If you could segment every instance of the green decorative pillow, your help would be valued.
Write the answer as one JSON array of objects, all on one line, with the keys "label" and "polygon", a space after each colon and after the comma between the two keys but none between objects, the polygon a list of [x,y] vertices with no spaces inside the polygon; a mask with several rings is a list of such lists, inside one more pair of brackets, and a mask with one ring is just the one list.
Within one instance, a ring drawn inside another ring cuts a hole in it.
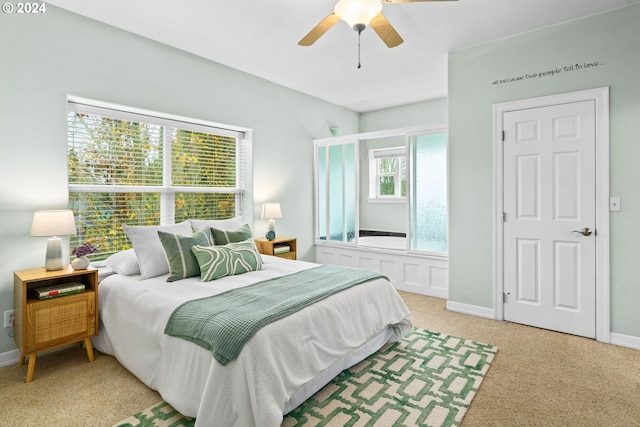
[{"label": "green decorative pillow", "polygon": [[257,251],[252,240],[246,240],[246,241],[224,245],[208,246],[193,245],[192,250],[196,258],[200,268],[201,276],[201,281],[211,281],[226,276],[230,276],[263,269],[261,257]]},{"label": "green decorative pillow", "polygon": [[210,244],[210,236],[207,231],[199,231],[192,234],[192,236],[186,236],[158,231],[158,235],[162,244],[169,267],[169,276],[166,281],[170,282],[180,280],[186,278],[200,275],[200,270],[198,262],[191,249],[194,245],[202,245],[206,246]]},{"label": "green decorative pillow", "polygon": [[225,245],[231,243],[236,243],[245,241],[252,238],[252,233],[250,228],[248,224],[246,224],[233,231],[229,231],[218,229],[211,227],[210,230],[212,237],[212,241],[214,245]]}]

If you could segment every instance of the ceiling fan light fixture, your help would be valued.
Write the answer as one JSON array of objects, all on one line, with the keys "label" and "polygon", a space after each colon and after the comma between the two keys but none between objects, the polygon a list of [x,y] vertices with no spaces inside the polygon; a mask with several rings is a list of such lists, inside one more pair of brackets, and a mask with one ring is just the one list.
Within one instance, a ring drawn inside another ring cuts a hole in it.
[{"label": "ceiling fan light fixture", "polygon": [[334,9],[335,14],[341,19],[348,23],[352,28],[356,28],[357,25],[367,27],[372,19],[380,13],[382,9],[382,3],[378,0],[339,0]]}]

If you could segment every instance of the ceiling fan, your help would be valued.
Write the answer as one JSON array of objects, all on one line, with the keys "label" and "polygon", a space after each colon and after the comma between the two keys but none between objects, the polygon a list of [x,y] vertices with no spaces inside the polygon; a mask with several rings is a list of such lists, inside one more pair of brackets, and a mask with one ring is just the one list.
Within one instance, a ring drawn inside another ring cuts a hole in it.
[{"label": "ceiling fan", "polygon": [[339,0],[334,7],[334,11],[325,18],[297,43],[302,46],[309,46],[314,43],[340,20],[344,20],[360,35],[369,24],[378,35],[389,48],[395,47],[399,45],[403,42],[402,38],[381,12],[383,3],[433,2],[436,1],[458,1],[456,0]]}]

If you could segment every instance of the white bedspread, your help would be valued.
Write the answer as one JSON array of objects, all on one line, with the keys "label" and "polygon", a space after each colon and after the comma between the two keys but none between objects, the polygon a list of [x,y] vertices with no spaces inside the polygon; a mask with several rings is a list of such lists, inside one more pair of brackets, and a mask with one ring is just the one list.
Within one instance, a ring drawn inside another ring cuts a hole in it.
[{"label": "white bedspread", "polygon": [[221,279],[211,282],[200,282],[199,277],[166,283],[166,276],[143,280],[136,276],[113,275],[104,279],[99,286],[100,334],[93,342],[99,351],[113,355],[129,370],[148,386],[160,392],[163,398],[184,415],[196,417],[196,426],[280,426],[285,411],[293,409],[298,402],[291,401],[305,391],[307,397],[317,389],[314,382],[342,362],[346,356],[359,354],[358,349],[373,338],[395,340],[406,334],[412,325],[409,311],[391,284],[385,280],[376,280],[348,289],[261,329],[245,346],[237,359],[224,366],[215,361],[210,352],[190,342],[163,334],[170,313],[181,303],[311,267],[317,264],[264,256],[264,270]]}]

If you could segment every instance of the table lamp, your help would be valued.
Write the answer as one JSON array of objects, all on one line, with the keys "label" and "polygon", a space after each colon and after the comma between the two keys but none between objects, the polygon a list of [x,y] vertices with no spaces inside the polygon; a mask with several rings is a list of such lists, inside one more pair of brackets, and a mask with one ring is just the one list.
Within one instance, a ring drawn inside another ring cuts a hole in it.
[{"label": "table lamp", "polygon": [[70,235],[75,235],[76,231],[73,213],[71,210],[44,210],[34,212],[31,232],[31,236],[50,236],[47,245],[46,257],[44,266],[46,270],[60,270],[64,268],[65,263],[63,259],[63,255],[61,239],[57,236]]},{"label": "table lamp", "polygon": [[265,236],[270,241],[275,239],[275,218],[281,218],[282,216],[280,205],[279,203],[264,203],[262,206],[262,213],[261,218],[269,220],[268,225],[268,230]]}]

